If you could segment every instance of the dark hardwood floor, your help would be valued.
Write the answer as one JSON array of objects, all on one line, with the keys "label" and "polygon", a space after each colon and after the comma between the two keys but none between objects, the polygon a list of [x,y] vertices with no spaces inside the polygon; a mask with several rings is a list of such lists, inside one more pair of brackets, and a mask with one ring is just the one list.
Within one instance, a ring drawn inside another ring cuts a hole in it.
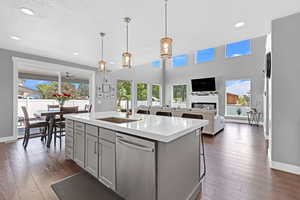
[{"label": "dark hardwood floor", "polygon": [[[226,125],[225,131],[214,137],[208,136],[205,137],[205,142],[207,162],[207,175],[204,181],[202,195],[197,199],[214,200],[300,200],[300,176],[298,176],[269,169],[265,142],[262,128],[258,127],[253,127],[243,124],[238,124],[230,123]],[[50,185],[68,176],[72,175],[81,171],[79,167],[71,161],[65,160],[64,151],[52,146],[49,151],[39,138],[29,140],[30,141],[26,152],[23,148],[21,140],[16,143],[0,144],[0,200],[58,200],[50,186]]]}]

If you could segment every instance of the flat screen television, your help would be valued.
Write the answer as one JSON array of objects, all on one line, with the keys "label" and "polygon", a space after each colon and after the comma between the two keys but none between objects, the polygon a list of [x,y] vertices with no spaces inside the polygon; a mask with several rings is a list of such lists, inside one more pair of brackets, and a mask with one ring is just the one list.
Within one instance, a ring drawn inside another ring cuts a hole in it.
[{"label": "flat screen television", "polygon": [[213,77],[211,78],[194,79],[191,80],[192,84],[192,92],[207,92],[216,91],[215,80],[215,78]]}]

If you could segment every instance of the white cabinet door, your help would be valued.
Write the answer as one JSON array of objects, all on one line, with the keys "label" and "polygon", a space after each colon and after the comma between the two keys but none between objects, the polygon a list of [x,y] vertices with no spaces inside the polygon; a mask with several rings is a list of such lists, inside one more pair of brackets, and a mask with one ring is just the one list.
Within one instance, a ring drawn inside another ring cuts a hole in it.
[{"label": "white cabinet door", "polygon": [[102,139],[99,139],[99,177],[100,181],[110,188],[114,190],[115,190],[115,181],[116,177],[115,168],[115,144]]},{"label": "white cabinet door", "polygon": [[86,134],[86,144],[85,165],[85,169],[90,173],[96,177],[98,177],[98,137],[93,136],[88,134]]},{"label": "white cabinet door", "polygon": [[84,136],[84,132],[82,131],[75,130],[74,137],[74,160],[77,164],[83,168],[84,168],[84,164],[85,148]]}]

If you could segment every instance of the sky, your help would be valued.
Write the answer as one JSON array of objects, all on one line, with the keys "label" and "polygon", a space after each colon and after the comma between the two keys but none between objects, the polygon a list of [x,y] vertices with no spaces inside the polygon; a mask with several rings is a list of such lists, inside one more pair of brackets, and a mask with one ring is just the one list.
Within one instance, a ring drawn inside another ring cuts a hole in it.
[{"label": "sky", "polygon": [[50,84],[51,82],[52,81],[39,80],[35,80],[27,79],[25,80],[23,85],[28,88],[32,89],[37,90],[36,85],[41,84]]},{"label": "sky", "polygon": [[[25,79],[24,82],[23,86],[31,89],[38,90],[36,86],[39,84],[51,84],[52,81],[40,80]],[[77,87],[77,90],[80,84],[78,83],[73,83],[71,84],[75,85],[76,89]]]},{"label": "sky", "polygon": [[251,90],[251,81],[249,80],[229,80],[231,81],[226,81],[226,93],[230,93],[235,94],[240,96],[247,95]]}]

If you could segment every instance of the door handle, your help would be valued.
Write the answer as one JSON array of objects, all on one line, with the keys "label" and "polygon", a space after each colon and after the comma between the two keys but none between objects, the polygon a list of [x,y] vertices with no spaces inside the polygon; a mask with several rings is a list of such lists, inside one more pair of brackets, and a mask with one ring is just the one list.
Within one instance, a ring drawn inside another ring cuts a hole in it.
[{"label": "door handle", "polygon": [[142,145],[131,142],[124,140],[123,140],[119,138],[118,137],[117,142],[119,142],[121,144],[125,145],[129,147],[144,151],[150,152],[154,152],[154,149],[152,148],[146,147]]}]

